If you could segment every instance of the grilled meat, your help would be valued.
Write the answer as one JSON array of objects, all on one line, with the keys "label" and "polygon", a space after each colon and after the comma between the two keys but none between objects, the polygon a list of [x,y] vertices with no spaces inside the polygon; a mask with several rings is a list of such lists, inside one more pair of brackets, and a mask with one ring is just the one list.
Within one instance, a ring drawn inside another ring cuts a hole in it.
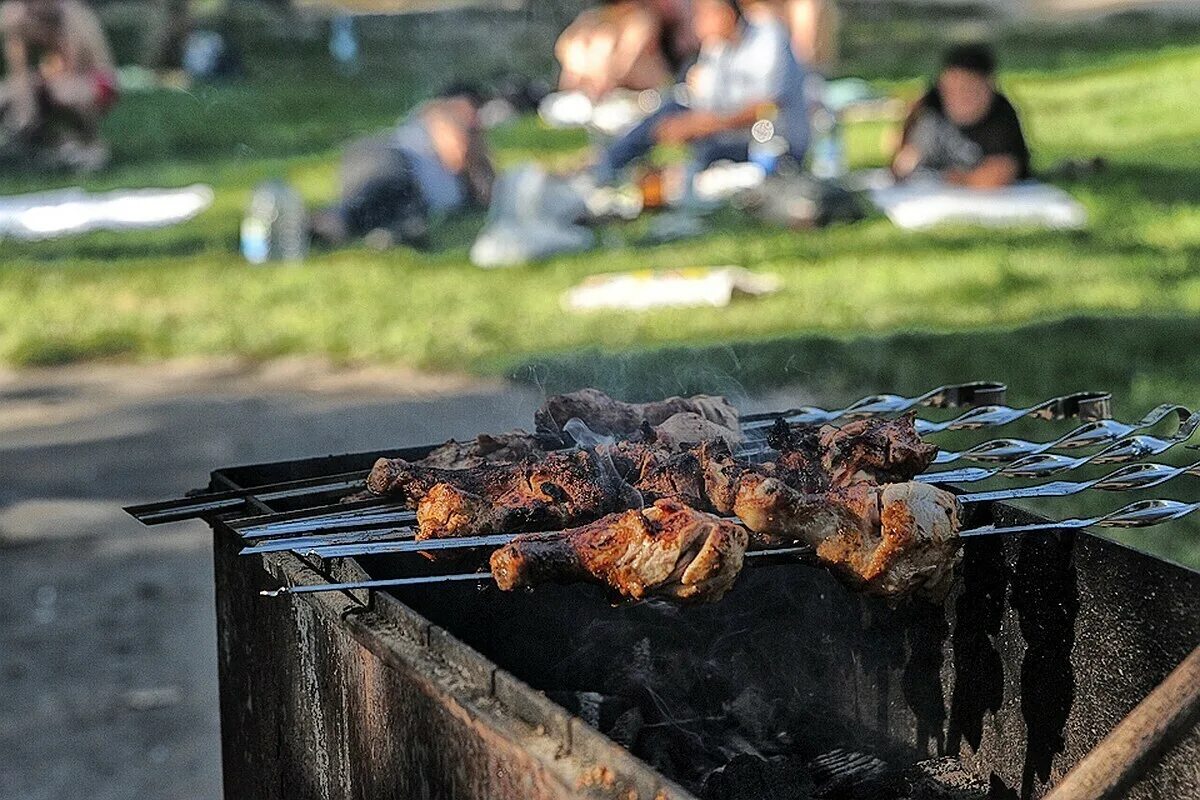
[{"label": "grilled meat", "polygon": [[950,493],[922,483],[908,482],[869,488],[866,499],[866,506],[875,505],[862,517],[863,525],[847,528],[817,544],[818,557],[841,575],[870,593],[886,596],[906,595],[915,591],[936,595],[947,587],[955,566],[961,542],[957,536],[960,522],[958,503]]},{"label": "grilled meat", "polygon": [[736,434],[740,431],[737,409],[723,397],[698,395],[689,398],[673,397],[661,401],[639,404],[627,403],[613,399],[599,390],[590,388],[548,398],[535,414],[535,424],[538,432],[560,440],[565,444],[570,444],[570,438],[564,435],[566,422],[577,417],[596,433],[624,438],[636,435],[643,429],[643,425],[657,426],[678,413],[693,413]]},{"label": "grilled meat", "polygon": [[397,459],[379,459],[367,480],[368,490],[376,495],[391,495],[417,510],[418,539],[447,538],[522,529],[534,530],[575,525],[608,513],[670,496],[703,508],[705,504],[703,484],[695,452],[673,452],[655,445],[621,443],[588,450],[573,449],[550,452],[543,459],[515,464],[483,464],[465,471],[431,468]]},{"label": "grilled meat", "polygon": [[839,428],[828,425],[789,425],[780,419],[768,434],[768,443],[781,453],[776,463],[778,472],[792,485],[814,492],[862,481],[881,483],[906,481],[925,471],[932,463],[938,451],[937,446],[922,441],[915,428],[914,415],[910,414],[893,419],[867,418],[852,421]]},{"label": "grilled meat", "polygon": [[543,458],[546,452],[546,443],[535,435],[519,430],[506,433],[498,434],[480,434],[472,442],[447,441],[419,461],[420,465],[445,469],[469,469],[487,463],[508,463]]},{"label": "grilled meat", "polygon": [[697,511],[675,500],[661,500],[643,510],[629,510],[559,534],[524,534],[491,555],[491,572],[501,589],[508,590],[550,582],[588,581],[602,585],[627,598],[661,597],[683,602],[712,602],[724,595],[733,584],[742,566],[748,538],[747,531],[735,522]]},{"label": "grilled meat", "polygon": [[958,550],[959,506],[952,494],[926,484],[907,482],[880,485],[862,480],[815,494],[799,490],[777,477],[747,469],[716,445],[702,447],[701,458],[709,486],[721,485],[721,495],[709,494],[720,513],[733,513],[749,528],[754,547],[767,547],[799,542],[815,546],[818,557],[841,577],[870,593],[893,597],[919,591],[935,593],[943,587],[956,562]]},{"label": "grilled meat", "polygon": [[[486,463],[501,464],[540,459],[550,450],[561,448],[564,444],[559,434],[530,434],[520,430],[499,434],[480,434],[473,441],[465,442],[450,440],[432,451],[417,464],[445,469],[470,469]],[[676,451],[710,439],[721,439],[733,447],[741,440],[735,415],[731,427],[692,411],[680,411],[653,424],[644,418],[635,430],[619,434],[619,438],[636,442],[652,442]],[[606,416],[602,410],[600,419],[587,416],[577,417],[590,429],[597,432],[607,430]],[[697,404],[706,403],[712,398],[694,399]],[[658,412],[650,416],[658,420]],[[557,402],[553,397],[548,403]]]}]

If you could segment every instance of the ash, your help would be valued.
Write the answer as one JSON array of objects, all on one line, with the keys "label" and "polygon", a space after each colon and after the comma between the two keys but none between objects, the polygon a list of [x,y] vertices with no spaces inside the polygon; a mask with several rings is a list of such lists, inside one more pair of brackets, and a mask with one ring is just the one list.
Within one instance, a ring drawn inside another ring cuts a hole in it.
[{"label": "ash", "polygon": [[599,590],[582,586],[545,586],[528,593],[451,587],[435,592],[402,592],[400,598],[669,777],[706,800],[817,800],[973,800],[989,796],[989,788],[945,754],[946,705],[940,672],[949,632],[943,608],[916,600],[896,607],[845,590],[822,570],[790,565],[747,570],[729,596],[712,605],[681,607],[658,601],[614,605]]}]

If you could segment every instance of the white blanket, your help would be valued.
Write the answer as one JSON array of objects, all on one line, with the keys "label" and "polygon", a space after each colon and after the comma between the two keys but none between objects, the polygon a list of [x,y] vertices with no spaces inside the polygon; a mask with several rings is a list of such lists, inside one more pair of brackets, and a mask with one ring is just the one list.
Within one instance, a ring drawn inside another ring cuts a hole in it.
[{"label": "white blanket", "polygon": [[923,229],[942,224],[971,224],[989,227],[1038,227],[1052,229],[1079,229],[1087,224],[1087,214],[1082,205],[1062,189],[1034,181],[1026,181],[1003,189],[983,190],[962,188],[928,180],[920,180],[901,184],[872,186],[870,193],[872,200],[897,226],[908,229]]},{"label": "white blanket", "polygon": [[208,186],[199,184],[177,189],[153,189],[119,190],[103,193],[89,194],[79,187],[31,194],[0,197],[0,237],[7,236],[28,240],[46,239],[99,230],[133,230],[168,226],[188,220],[210,206],[213,201],[213,190]]}]

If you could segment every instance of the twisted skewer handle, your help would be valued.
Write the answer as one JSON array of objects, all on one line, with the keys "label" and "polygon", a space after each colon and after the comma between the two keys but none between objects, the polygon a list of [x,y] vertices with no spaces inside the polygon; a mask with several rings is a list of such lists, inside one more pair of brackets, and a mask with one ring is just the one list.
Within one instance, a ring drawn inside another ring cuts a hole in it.
[{"label": "twisted skewer handle", "polygon": [[1039,453],[1019,459],[1003,467],[991,468],[966,468],[924,474],[916,477],[918,481],[936,484],[952,484],[976,482],[995,477],[1024,478],[1042,478],[1079,468],[1091,464],[1118,463],[1134,461],[1146,457],[1159,455],[1189,440],[1200,427],[1200,411],[1191,415],[1171,437],[1162,438],[1139,434],[1124,437],[1106,448],[1090,456],[1074,457],[1051,453]]},{"label": "twisted skewer handle", "polygon": [[1183,518],[1200,508],[1200,503],[1187,503],[1173,500],[1156,499],[1135,502],[1103,516],[1087,518],[1071,518],[1063,520],[1002,527],[992,525],[961,531],[958,536],[965,538],[979,536],[1043,531],[1070,530],[1092,527],[1105,528],[1140,528],[1153,526]]},{"label": "twisted skewer handle", "polygon": [[1011,461],[1018,458],[1054,450],[1081,448],[1109,444],[1131,434],[1154,426],[1171,415],[1177,415],[1181,424],[1186,421],[1190,413],[1186,407],[1175,404],[1163,404],[1154,409],[1136,423],[1128,424],[1109,419],[1093,420],[1052,441],[1046,442],[1033,442],[1019,439],[1003,438],[989,440],[959,452],[940,452],[933,463],[940,464],[949,463],[959,460],[990,461]]},{"label": "twisted skewer handle", "polygon": [[812,406],[805,406],[767,415],[749,415],[741,427],[747,431],[771,427],[777,419],[782,418],[795,423],[825,423],[852,417],[898,414],[919,406],[942,407],[956,407],[983,403],[992,404],[1003,402],[1007,391],[1006,384],[988,381],[977,381],[967,383],[941,386],[916,396],[907,398],[892,394],[878,394],[865,397],[841,409],[827,410]]}]

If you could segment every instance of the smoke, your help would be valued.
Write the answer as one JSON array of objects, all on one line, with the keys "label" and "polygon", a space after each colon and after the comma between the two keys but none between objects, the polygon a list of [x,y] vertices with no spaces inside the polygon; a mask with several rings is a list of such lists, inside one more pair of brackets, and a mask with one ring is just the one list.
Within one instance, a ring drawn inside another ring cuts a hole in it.
[{"label": "smoke", "polygon": [[645,499],[641,492],[627,481],[625,476],[615,463],[610,449],[616,442],[616,437],[609,435],[603,435],[593,431],[581,418],[573,417],[562,426],[564,431],[578,448],[589,451],[603,479],[614,488],[623,508],[642,510],[645,506]]}]

